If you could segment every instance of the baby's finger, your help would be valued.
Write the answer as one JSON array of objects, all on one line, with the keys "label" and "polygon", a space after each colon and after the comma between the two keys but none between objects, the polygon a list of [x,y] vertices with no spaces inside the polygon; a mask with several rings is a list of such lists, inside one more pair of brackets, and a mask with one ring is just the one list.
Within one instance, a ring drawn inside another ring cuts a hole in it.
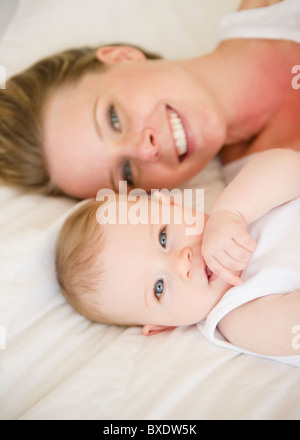
[{"label": "baby's finger", "polygon": [[248,262],[247,262],[238,261],[230,255],[228,254],[226,250],[221,250],[217,253],[213,255],[219,263],[225,268],[232,272],[233,271],[240,271],[244,270],[248,266]]},{"label": "baby's finger", "polygon": [[241,284],[241,279],[231,271],[227,268],[222,265],[216,258],[211,256],[206,258],[205,257],[205,261],[210,270],[218,277],[219,277],[229,284],[237,286]]},{"label": "baby's finger", "polygon": [[[226,245],[225,249],[228,254],[236,261],[241,262],[239,263],[244,263],[247,265],[250,261],[254,252],[250,251],[244,247],[232,240],[230,240]],[[245,268],[245,266],[241,269],[241,270]]]},{"label": "baby's finger", "polygon": [[224,255],[221,256],[218,260],[223,266],[232,271],[241,271],[246,269],[248,265],[250,260],[248,261],[239,261],[237,260],[226,252],[227,251],[224,251]]},{"label": "baby's finger", "polygon": [[222,243],[222,248],[215,249],[207,254],[206,254],[202,250],[204,259],[208,255],[212,257],[226,268],[232,271],[239,271],[243,270],[247,267],[252,256],[252,254],[248,251],[231,240],[227,240]]},{"label": "baby's finger", "polygon": [[239,245],[243,247],[250,252],[254,252],[257,246],[257,244],[256,242],[246,230],[240,230],[240,231],[236,233],[233,237],[233,240]]}]

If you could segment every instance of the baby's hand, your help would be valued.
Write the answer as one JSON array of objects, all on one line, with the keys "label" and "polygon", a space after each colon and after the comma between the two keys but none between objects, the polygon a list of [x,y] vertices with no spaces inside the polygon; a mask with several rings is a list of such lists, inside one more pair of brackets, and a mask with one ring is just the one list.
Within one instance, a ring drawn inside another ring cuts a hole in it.
[{"label": "baby's hand", "polygon": [[242,216],[228,211],[217,211],[210,216],[204,230],[202,244],[202,254],[205,261],[210,270],[225,281],[232,285],[240,285],[242,281],[240,277],[235,274],[245,269],[248,265],[256,248],[256,241],[249,235],[245,229],[245,222]]}]

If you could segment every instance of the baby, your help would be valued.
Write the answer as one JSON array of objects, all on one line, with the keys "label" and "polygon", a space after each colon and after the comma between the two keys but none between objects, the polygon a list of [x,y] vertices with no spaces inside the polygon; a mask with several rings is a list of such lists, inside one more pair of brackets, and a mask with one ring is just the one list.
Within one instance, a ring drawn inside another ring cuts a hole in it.
[{"label": "baby", "polygon": [[[103,224],[98,221],[104,209],[111,212],[113,203],[117,220],[121,212],[129,212],[134,203],[121,195],[115,199],[117,203],[92,200],[85,202],[72,213],[63,225],[57,244],[56,264],[58,280],[65,296],[77,311],[93,321],[128,326],[143,326],[143,335],[150,335],[173,327],[197,324],[201,332],[214,343],[240,351],[274,358],[281,361],[300,366],[300,267],[300,155],[296,151],[275,149],[254,155],[217,199],[209,215],[193,212],[194,222],[201,225],[198,235],[187,234],[186,208],[159,195],[157,199],[143,198],[138,207],[148,214],[147,220],[137,224],[129,221]],[[164,222],[161,208],[167,204],[170,209],[170,221]]]}]

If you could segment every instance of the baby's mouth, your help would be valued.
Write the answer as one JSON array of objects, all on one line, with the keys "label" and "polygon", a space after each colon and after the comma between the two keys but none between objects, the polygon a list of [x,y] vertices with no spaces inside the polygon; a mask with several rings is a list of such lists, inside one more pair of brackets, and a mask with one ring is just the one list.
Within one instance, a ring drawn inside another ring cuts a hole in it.
[{"label": "baby's mouth", "polygon": [[213,282],[217,277],[208,267],[207,264],[205,269],[207,277],[209,283]]}]

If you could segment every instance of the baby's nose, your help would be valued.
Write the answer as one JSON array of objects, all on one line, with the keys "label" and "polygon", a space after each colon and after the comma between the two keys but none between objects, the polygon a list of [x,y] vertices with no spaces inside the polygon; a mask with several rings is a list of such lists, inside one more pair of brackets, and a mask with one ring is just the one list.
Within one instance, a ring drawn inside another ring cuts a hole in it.
[{"label": "baby's nose", "polygon": [[191,248],[187,247],[180,251],[177,261],[177,267],[178,273],[180,277],[183,281],[187,281],[191,279],[192,273],[191,274],[192,258],[193,256]]}]

